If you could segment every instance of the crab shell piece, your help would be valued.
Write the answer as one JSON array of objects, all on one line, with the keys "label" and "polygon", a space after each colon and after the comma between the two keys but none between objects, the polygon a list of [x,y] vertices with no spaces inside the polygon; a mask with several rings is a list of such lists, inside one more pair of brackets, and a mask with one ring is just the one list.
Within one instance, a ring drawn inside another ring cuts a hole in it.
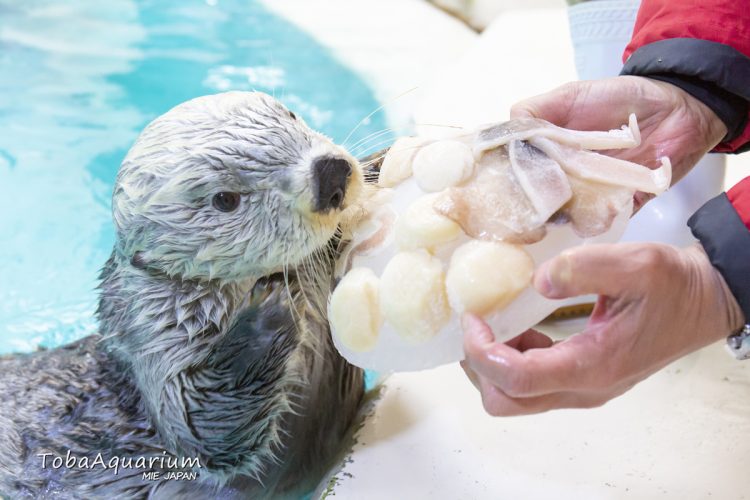
[{"label": "crab shell piece", "polygon": [[542,240],[545,234],[544,221],[528,197],[513,170],[505,147],[485,152],[480,160],[477,169],[477,174],[463,186],[448,188],[437,197],[434,205],[437,212],[453,220],[460,225],[464,232],[470,237],[485,240],[527,244]]},{"label": "crab shell piece", "polygon": [[546,221],[572,197],[572,191],[567,176],[558,163],[542,151],[525,141],[514,140],[509,143],[508,150],[513,173],[521,186],[526,196],[533,206],[540,220]]}]

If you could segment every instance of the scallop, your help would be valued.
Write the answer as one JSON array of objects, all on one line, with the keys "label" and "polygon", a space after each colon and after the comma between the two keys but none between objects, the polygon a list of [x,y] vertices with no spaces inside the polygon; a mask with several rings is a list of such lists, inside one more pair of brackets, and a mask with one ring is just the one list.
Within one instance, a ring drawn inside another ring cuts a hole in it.
[{"label": "scallop", "polygon": [[448,321],[451,313],[445,289],[443,266],[440,260],[432,256],[425,250],[398,252],[386,266],[380,280],[381,309],[386,320],[403,339],[413,344],[423,343],[434,337]]},{"label": "scallop", "polygon": [[461,233],[461,228],[456,222],[436,211],[433,206],[440,195],[436,193],[423,196],[412,203],[398,219],[396,223],[396,240],[401,249],[412,249],[423,248],[431,250],[440,245],[455,240]]},{"label": "scallop", "polygon": [[350,270],[339,283],[331,295],[329,310],[329,319],[335,334],[342,344],[350,350],[360,352],[372,350],[377,343],[383,321],[380,311],[379,280],[370,268],[357,267]]},{"label": "scallop", "polygon": [[425,192],[436,192],[441,191],[449,187],[461,184],[472,176],[474,169],[474,158],[471,148],[463,143],[455,140],[444,140],[425,146],[415,155],[413,163],[413,173],[418,186]]},{"label": "scallop", "polygon": [[533,274],[534,262],[527,252],[518,246],[500,242],[482,241],[471,241],[461,246],[453,253],[446,279],[446,287],[451,306],[458,312],[469,312],[482,315],[501,309],[507,305],[529,285]]}]

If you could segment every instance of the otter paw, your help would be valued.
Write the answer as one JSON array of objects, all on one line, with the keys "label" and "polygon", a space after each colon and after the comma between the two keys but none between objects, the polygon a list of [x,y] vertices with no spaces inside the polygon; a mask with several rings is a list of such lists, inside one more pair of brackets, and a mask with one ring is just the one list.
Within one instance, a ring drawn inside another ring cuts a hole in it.
[{"label": "otter paw", "polygon": [[418,149],[424,144],[425,140],[417,137],[404,137],[397,140],[388,151],[381,166],[377,184],[382,187],[394,187],[412,175],[412,160]]}]

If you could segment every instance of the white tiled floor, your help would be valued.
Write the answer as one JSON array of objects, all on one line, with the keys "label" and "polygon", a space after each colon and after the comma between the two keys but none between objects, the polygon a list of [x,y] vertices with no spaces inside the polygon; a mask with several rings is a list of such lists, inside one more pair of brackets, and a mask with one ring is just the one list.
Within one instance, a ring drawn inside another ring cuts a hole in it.
[{"label": "white tiled floor", "polygon": [[[624,498],[741,498],[746,486],[745,460],[750,452],[750,365],[731,360],[717,344],[674,363],[620,398],[597,410],[563,411],[523,418],[493,419],[484,414],[478,395],[456,364],[418,373],[395,374],[387,380],[383,397],[359,434],[359,442],[336,479],[335,498],[350,499],[408,498],[413,499],[556,498],[595,499]],[[407,129],[415,116],[423,131],[426,124],[466,125],[503,119],[514,100],[544,91],[575,77],[563,8],[509,11],[489,29],[510,41],[491,52],[470,49],[482,41],[466,27],[419,0],[266,0],[267,5],[311,33],[369,81],[383,103],[418,84],[420,90],[388,107],[394,127]],[[750,155],[729,158],[727,179],[730,184],[750,173]],[[496,88],[459,84],[461,76],[470,71],[503,83]],[[487,103],[478,110],[472,102]],[[428,127],[437,134],[440,127]]]},{"label": "white tiled floor", "polygon": [[479,396],[456,364],[418,373],[398,374],[390,378],[376,412],[359,434],[359,442],[339,478],[334,498],[360,500],[390,498],[427,499],[603,499],[630,498],[701,499],[706,498],[739,499],[746,488],[745,458],[750,452],[750,442],[746,438],[750,429],[750,366],[731,360],[722,347],[715,345],[681,360],[637,386],[633,391],[595,410],[568,410],[527,417],[493,418],[483,413]]}]

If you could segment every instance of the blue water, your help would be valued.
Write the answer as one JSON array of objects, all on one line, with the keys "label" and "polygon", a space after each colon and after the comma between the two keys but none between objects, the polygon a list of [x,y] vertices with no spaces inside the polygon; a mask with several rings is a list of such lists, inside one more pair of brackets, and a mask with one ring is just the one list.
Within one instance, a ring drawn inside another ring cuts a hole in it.
[{"label": "blue water", "polygon": [[[0,353],[60,345],[96,331],[95,317],[97,273],[109,255],[114,240],[109,201],[120,161],[143,125],[173,106],[192,97],[227,90],[260,90],[273,94],[314,127],[340,142],[363,117],[379,107],[370,88],[318,43],[286,21],[267,12],[259,2],[219,0],[169,2],[116,0],[95,1],[0,0]],[[349,143],[387,127],[384,116],[377,112],[356,131]]]}]

